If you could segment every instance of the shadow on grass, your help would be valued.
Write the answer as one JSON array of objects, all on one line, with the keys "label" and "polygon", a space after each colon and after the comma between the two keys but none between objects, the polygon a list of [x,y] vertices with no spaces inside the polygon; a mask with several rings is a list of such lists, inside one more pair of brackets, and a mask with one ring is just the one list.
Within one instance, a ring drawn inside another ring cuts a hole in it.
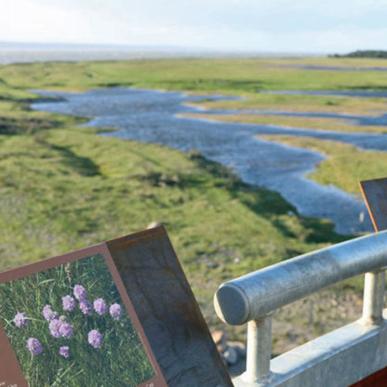
[{"label": "shadow on grass", "polygon": [[103,82],[98,84],[98,87],[107,88],[124,87],[131,87],[135,84],[132,82]]},{"label": "shadow on grass", "polygon": [[330,222],[326,220],[325,221],[317,218],[302,218],[302,223],[304,227],[311,231],[306,240],[306,242],[321,243],[339,243],[349,239],[353,239],[354,235],[345,235],[337,234],[334,230],[334,225]]},{"label": "shadow on grass", "polygon": [[209,79],[203,79],[199,78],[194,80],[177,80],[165,81],[161,82],[161,85],[175,89],[194,90],[234,90],[234,91],[238,90],[252,92],[256,92],[262,90],[263,83],[259,81],[253,80],[229,79],[219,79],[215,78]]},{"label": "shadow on grass", "polygon": [[35,118],[23,119],[18,119],[7,117],[0,117],[0,135],[9,135],[28,134],[32,134],[37,132],[43,130],[51,129],[59,127],[62,123],[59,121],[44,119]]},{"label": "shadow on grass", "polygon": [[40,140],[41,143],[47,146],[51,149],[57,152],[62,156],[64,164],[70,167],[76,172],[82,176],[88,177],[97,176],[102,176],[99,166],[90,159],[86,157],[79,156],[68,147],[52,144],[49,143],[43,140]]}]

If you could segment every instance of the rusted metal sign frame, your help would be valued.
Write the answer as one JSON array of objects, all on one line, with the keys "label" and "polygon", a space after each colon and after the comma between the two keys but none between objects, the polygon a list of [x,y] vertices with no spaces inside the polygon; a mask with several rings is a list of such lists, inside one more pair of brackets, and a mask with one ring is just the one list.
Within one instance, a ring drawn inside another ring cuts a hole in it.
[{"label": "rusted metal sign frame", "polygon": [[[380,178],[378,179],[374,179],[362,181],[360,183],[360,188],[376,233],[377,231],[387,230],[387,178]],[[385,275],[384,269],[374,273],[367,273],[365,280],[365,293],[367,289],[367,282],[373,284],[379,283],[380,292],[374,291],[374,297],[368,297],[380,304],[378,308],[379,309],[384,307]],[[353,385],[352,387],[372,387],[385,386],[387,383],[387,368],[384,368],[373,374],[361,381]],[[363,310],[370,306],[365,302],[363,306]]]},{"label": "rusted metal sign frame", "polygon": [[[135,312],[137,324],[136,328],[143,336],[151,362],[156,372],[156,377],[146,385],[152,386],[187,387],[207,386],[232,387],[231,379],[212,339],[211,335],[170,241],[166,231],[162,226],[105,242],[98,245],[29,265],[0,274],[0,280],[7,281],[69,262],[98,253],[104,256],[123,300],[127,299]],[[0,341],[7,338],[0,332]],[[2,364],[0,364],[0,387],[1,383]],[[24,385],[21,377],[20,386]],[[7,357],[7,362],[13,360]]]}]

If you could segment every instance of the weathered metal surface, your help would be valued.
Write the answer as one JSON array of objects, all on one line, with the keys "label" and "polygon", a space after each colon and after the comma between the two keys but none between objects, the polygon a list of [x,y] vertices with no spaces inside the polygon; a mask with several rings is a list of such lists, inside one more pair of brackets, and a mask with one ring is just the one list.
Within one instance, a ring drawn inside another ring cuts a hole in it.
[{"label": "weathered metal surface", "polygon": [[269,313],[283,306],[332,284],[359,274],[376,270],[387,265],[387,231],[378,233],[348,241],[277,264],[241,277],[221,285],[215,296],[215,308],[218,315],[222,320],[232,325],[240,325],[252,320],[260,319]]},{"label": "weathered metal surface", "polygon": [[379,231],[387,229],[387,178],[381,178],[383,179],[378,179],[363,181],[360,184],[362,193],[364,198],[373,223],[375,230]]},{"label": "weathered metal surface", "polygon": [[[387,363],[387,323],[385,319],[381,325],[373,326],[365,326],[359,322],[353,323],[311,341],[271,360],[271,373],[269,379],[261,383],[247,382],[241,376],[232,381],[235,387],[278,387],[320,387],[324,386],[335,387],[346,387],[361,380],[383,368]],[[383,318],[387,318],[386,311]]]},{"label": "weathered metal surface", "polygon": [[108,242],[108,248],[120,274],[125,287],[135,308],[140,321],[169,387],[195,387],[199,386],[218,387],[231,387],[232,383],[225,366],[217,350],[201,312],[167,235],[163,227],[159,227]]}]

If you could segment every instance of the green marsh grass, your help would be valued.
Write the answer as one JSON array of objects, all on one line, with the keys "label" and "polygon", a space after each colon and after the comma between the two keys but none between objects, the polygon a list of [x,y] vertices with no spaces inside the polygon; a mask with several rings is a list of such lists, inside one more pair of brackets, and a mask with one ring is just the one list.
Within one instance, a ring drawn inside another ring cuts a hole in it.
[{"label": "green marsh grass", "polygon": [[[219,93],[244,97],[237,101],[202,102],[203,107],[250,108],[290,111],[318,111],[376,115],[386,112],[384,99],[316,96],[275,95],[259,91],[280,90],[349,89],[362,88],[387,89],[387,78],[380,72],[310,71],[282,66],[301,63],[348,66],[384,66],[386,61],[370,60],[312,58],[298,59],[252,59],[178,59],[117,62],[41,63],[0,66],[0,229],[0,270],[59,254],[142,229],[153,221],[164,222],[210,327],[220,326],[212,307],[213,292],[221,282],[280,261],[352,237],[336,235],[329,220],[304,218],[277,193],[244,184],[228,170],[203,158],[196,153],[185,154],[160,146],[116,139],[98,135],[99,130],[80,126],[84,119],[32,111],[28,105],[38,98],[33,89],[80,91],[102,87],[130,86],[185,91],[195,93]],[[355,170],[346,166],[345,172],[353,182],[359,176]],[[345,286],[360,292],[362,281],[353,281]],[[374,170],[370,163],[362,165],[365,174]],[[347,156],[349,161],[353,149],[348,149]]]},{"label": "green marsh grass", "polygon": [[387,126],[375,126],[357,125],[346,119],[307,117],[298,117],[282,116],[266,114],[241,114],[229,115],[194,113],[185,114],[184,117],[213,120],[225,122],[254,124],[261,125],[268,125],[279,126],[298,129],[310,129],[343,132],[378,133],[387,134]]}]

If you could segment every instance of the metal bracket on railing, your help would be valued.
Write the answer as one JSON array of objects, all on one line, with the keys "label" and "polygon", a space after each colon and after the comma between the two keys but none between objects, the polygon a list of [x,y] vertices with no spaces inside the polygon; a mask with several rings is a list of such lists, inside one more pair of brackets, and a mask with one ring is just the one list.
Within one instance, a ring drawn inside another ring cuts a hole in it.
[{"label": "metal bracket on railing", "polygon": [[[320,349],[323,358],[308,364],[304,364],[305,370],[315,366],[317,375],[320,367],[330,368],[328,359],[334,357],[341,358],[342,353],[348,363],[352,361],[350,356],[345,355],[345,348],[353,344],[353,348],[367,340],[368,330],[370,335],[376,329],[386,330],[386,324],[383,318],[383,309],[385,278],[384,270],[387,265],[387,230],[328,247],[324,249],[300,256],[243,276],[221,285],[215,296],[215,308],[218,316],[224,321],[232,325],[248,324],[246,372],[238,380],[238,386],[267,386],[276,385],[277,381],[282,378],[289,380],[295,375],[305,372],[302,367],[296,370],[288,370],[282,375],[270,371],[272,344],[271,314],[277,309],[299,299],[307,296],[325,287],[354,276],[365,273],[364,301],[362,319],[350,328],[342,330],[347,334],[348,342],[343,344],[343,350],[331,351],[325,343]],[[352,343],[348,338],[354,331],[359,339]],[[362,376],[372,369],[371,364],[367,369],[359,371]],[[362,327],[366,333],[358,332],[356,327]]]}]

